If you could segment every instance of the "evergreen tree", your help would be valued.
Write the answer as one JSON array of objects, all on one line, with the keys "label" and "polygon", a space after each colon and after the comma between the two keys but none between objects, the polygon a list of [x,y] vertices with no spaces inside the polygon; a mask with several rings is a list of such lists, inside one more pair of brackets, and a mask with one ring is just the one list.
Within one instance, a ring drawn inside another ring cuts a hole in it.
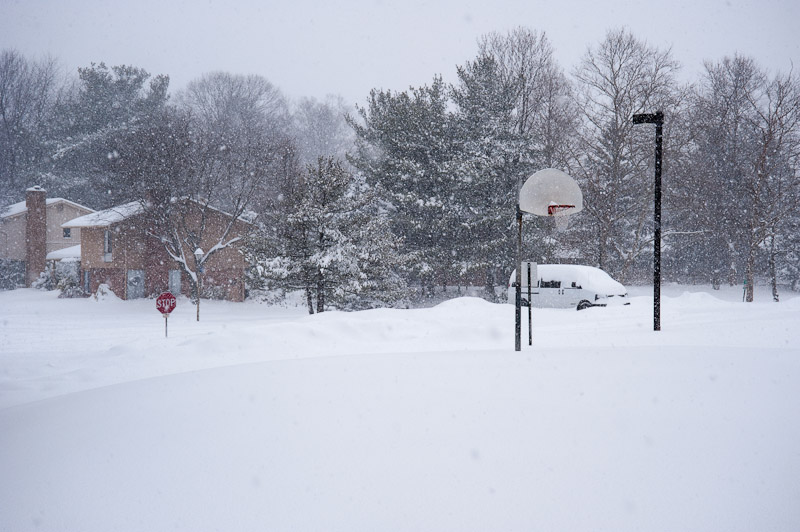
[{"label": "evergreen tree", "polygon": [[109,68],[103,62],[79,69],[79,82],[74,93],[64,99],[57,109],[58,117],[56,128],[57,140],[53,155],[53,171],[59,178],[62,192],[76,201],[103,208],[113,205],[118,199],[115,195],[116,184],[113,169],[118,152],[114,149],[121,139],[147,125],[167,104],[169,78],[163,75],[155,76],[146,87],[151,75],[141,68],[123,65]]},{"label": "evergreen tree", "polygon": [[406,274],[409,279],[419,282],[428,294],[432,295],[435,285],[445,285],[452,280],[453,266],[457,259],[455,245],[459,221],[455,205],[457,186],[451,170],[452,148],[450,115],[446,88],[440,77],[430,85],[400,93],[372,91],[367,107],[358,109],[361,121],[352,117],[348,120],[356,134],[356,150],[349,160],[365,177],[369,186],[379,185],[385,193],[384,198],[394,234],[403,240],[403,251],[411,268]]},{"label": "evergreen tree", "polygon": [[[491,76],[494,87],[502,87],[503,110],[502,129],[495,128],[499,135],[492,142],[505,144],[510,136],[515,136],[518,154],[509,160],[517,160],[518,181],[523,181],[535,172],[548,167],[558,168],[571,173],[576,149],[579,114],[572,95],[572,86],[553,57],[553,49],[545,34],[526,28],[518,27],[504,34],[491,33],[479,39],[479,57],[492,59],[495,65]],[[565,254],[574,255],[575,243],[570,241],[570,233],[557,233],[550,221],[531,216],[526,223],[526,230],[523,235],[523,255],[544,262],[558,260]],[[517,231],[512,227],[514,216],[506,214],[507,226],[505,230],[508,243],[501,247],[503,270],[501,280],[506,279],[513,265],[508,259],[515,248],[511,235]],[[514,183],[513,191],[515,204],[517,183]],[[507,183],[504,188],[510,190]],[[507,198],[504,204],[509,205]]]},{"label": "evergreen tree", "polygon": [[456,250],[467,271],[479,271],[485,280],[486,296],[493,300],[495,285],[504,285],[514,259],[516,247],[514,225],[518,188],[523,177],[531,170],[535,152],[526,138],[513,126],[514,94],[518,90],[515,84],[506,82],[499,74],[497,62],[490,56],[483,56],[458,69],[459,85],[453,88],[453,100],[457,107],[455,123],[457,153],[454,166],[459,185],[455,193],[460,232]]},{"label": "evergreen tree", "polygon": [[391,232],[387,221],[380,211],[376,192],[342,167],[341,163],[330,157],[320,159],[296,180],[287,180],[284,186],[280,207],[271,217],[278,230],[273,234],[267,233],[264,238],[271,241],[275,253],[269,257],[269,244],[264,244],[259,267],[263,274],[283,289],[304,291],[309,313],[322,312],[331,306],[342,309],[351,310],[394,304],[405,295],[405,285],[398,273],[404,262],[398,253],[399,241]]}]

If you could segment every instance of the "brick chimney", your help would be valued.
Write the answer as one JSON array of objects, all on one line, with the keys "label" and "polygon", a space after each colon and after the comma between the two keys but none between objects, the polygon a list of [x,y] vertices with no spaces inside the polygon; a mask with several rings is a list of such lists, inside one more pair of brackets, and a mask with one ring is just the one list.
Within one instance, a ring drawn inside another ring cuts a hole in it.
[{"label": "brick chimney", "polygon": [[32,282],[38,279],[40,272],[44,271],[46,267],[46,192],[41,186],[35,186],[26,190],[26,206],[27,210],[26,219],[26,286],[30,286]]}]

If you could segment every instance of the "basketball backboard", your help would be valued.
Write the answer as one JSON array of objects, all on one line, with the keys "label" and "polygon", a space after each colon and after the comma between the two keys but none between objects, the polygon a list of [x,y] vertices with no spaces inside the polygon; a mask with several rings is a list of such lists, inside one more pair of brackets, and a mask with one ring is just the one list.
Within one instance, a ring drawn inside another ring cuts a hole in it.
[{"label": "basketball backboard", "polygon": [[547,168],[537,172],[527,179],[520,190],[519,203],[521,211],[541,216],[551,216],[570,215],[582,211],[583,204],[581,191],[575,180],[563,171],[551,168]]}]

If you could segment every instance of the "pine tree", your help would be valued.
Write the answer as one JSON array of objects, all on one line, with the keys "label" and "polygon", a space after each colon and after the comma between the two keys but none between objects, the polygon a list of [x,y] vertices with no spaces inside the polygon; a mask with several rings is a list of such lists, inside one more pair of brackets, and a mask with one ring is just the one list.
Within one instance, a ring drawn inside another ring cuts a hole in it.
[{"label": "pine tree", "polygon": [[149,124],[167,106],[169,78],[163,75],[159,75],[150,80],[150,74],[141,68],[122,65],[109,68],[103,62],[79,69],[79,81],[76,91],[64,100],[57,109],[58,118],[55,125],[56,145],[53,151],[53,172],[59,176],[61,188],[72,199],[100,208],[112,206],[118,199],[114,197],[115,183],[113,168],[117,154],[115,147],[121,140]]},{"label": "pine tree", "polygon": [[446,285],[452,278],[456,256],[455,246],[458,219],[454,204],[458,184],[454,179],[450,165],[452,157],[451,126],[446,87],[438,76],[431,85],[399,93],[372,91],[367,107],[357,109],[361,120],[350,116],[349,121],[356,134],[356,152],[348,159],[365,177],[370,186],[380,185],[390,217],[392,230],[403,242],[403,252],[411,269],[404,273],[409,280],[419,282],[427,293],[431,296],[436,285]]},{"label": "pine tree", "polygon": [[263,274],[285,290],[303,290],[309,313],[322,312],[331,306],[348,310],[395,304],[405,295],[405,285],[398,272],[403,267],[403,260],[398,253],[399,241],[391,232],[387,221],[380,211],[376,191],[345,170],[339,161],[329,157],[320,159],[296,180],[288,180],[284,185],[280,208],[275,211],[273,219],[279,226],[273,240],[275,253],[270,257],[267,252],[259,263]]},{"label": "pine tree", "polygon": [[527,139],[513,126],[515,84],[505,82],[499,74],[497,62],[490,56],[483,56],[458,69],[459,83],[453,90],[453,100],[457,107],[455,123],[457,153],[455,167],[459,182],[456,196],[458,209],[460,231],[457,250],[467,272],[479,272],[485,280],[486,296],[493,300],[495,285],[504,285],[515,255],[514,232],[515,209],[519,182],[530,169],[535,153]]}]

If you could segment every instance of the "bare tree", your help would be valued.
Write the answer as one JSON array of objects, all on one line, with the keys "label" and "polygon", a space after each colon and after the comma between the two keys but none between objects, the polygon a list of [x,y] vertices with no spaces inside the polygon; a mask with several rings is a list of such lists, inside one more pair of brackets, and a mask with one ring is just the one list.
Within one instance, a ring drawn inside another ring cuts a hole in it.
[{"label": "bare tree", "polygon": [[779,254],[792,252],[786,246],[792,242],[791,228],[800,202],[800,178],[797,173],[800,153],[800,82],[792,73],[770,76],[758,66],[753,59],[737,55],[715,63],[706,63],[706,70],[699,86],[692,112],[697,118],[694,128],[695,146],[693,165],[699,180],[701,203],[696,206],[712,233],[708,255],[728,272],[731,285],[742,275],[746,283],[745,299],[752,301],[756,273],[763,273],[771,278],[774,299],[778,299],[776,259]]},{"label": "bare tree", "polygon": [[577,172],[585,195],[583,216],[587,232],[582,241],[592,243],[593,249],[586,250],[598,265],[624,279],[632,278],[637,262],[651,241],[653,182],[647,169],[652,167],[652,133],[632,128],[632,114],[662,109],[668,114],[671,110],[664,106],[672,99],[677,87],[674,77],[678,67],[669,50],[659,50],[639,40],[626,30],[608,31],[605,40],[595,48],[588,49],[574,75],[578,83],[578,104],[583,111],[580,155]]},{"label": "bare tree", "polygon": [[7,199],[29,184],[25,176],[40,165],[46,153],[45,142],[53,105],[57,94],[58,69],[54,60],[48,59],[33,61],[27,59],[14,49],[0,51],[0,191],[0,198]]},{"label": "bare tree", "polygon": [[161,243],[170,258],[176,262],[188,278],[199,313],[200,298],[204,295],[203,272],[210,259],[243,240],[249,230],[249,207],[260,185],[260,173],[244,171],[241,162],[231,161],[228,150],[219,151],[217,144],[207,144],[207,138],[198,134],[191,116],[187,111],[167,107],[145,126],[132,131],[115,145],[114,170],[117,186],[130,201],[138,202],[147,214],[147,233]]},{"label": "bare tree", "polygon": [[707,252],[704,257],[710,260],[704,266],[723,273],[731,285],[735,284],[741,267],[743,250],[747,248],[740,227],[744,180],[749,171],[748,159],[754,150],[755,140],[752,129],[747,126],[754,121],[748,96],[760,83],[760,76],[753,61],[743,58],[726,59],[716,64],[707,61],[705,75],[700,79],[691,112],[695,117],[692,126],[695,146],[692,161],[694,179],[686,200],[695,212],[700,224],[712,232],[703,243]]},{"label": "bare tree", "polygon": [[522,27],[518,27],[504,34],[493,32],[479,38],[479,55],[492,57],[497,66],[500,84],[515,88],[511,103],[513,110],[513,126],[516,133],[527,138],[537,156],[533,164],[536,169],[553,166],[567,167],[569,159],[569,147],[576,131],[578,113],[571,97],[572,87],[554,57],[553,49],[545,33]]},{"label": "bare tree", "polygon": [[753,107],[755,120],[752,125],[755,132],[756,145],[750,178],[746,184],[748,207],[746,211],[747,231],[749,242],[745,272],[747,283],[746,300],[752,301],[757,256],[760,246],[767,246],[767,268],[772,287],[773,299],[779,301],[776,270],[776,238],[783,237],[782,231],[800,206],[800,177],[797,173],[800,154],[800,80],[791,74],[779,74],[771,79],[765,76],[759,91],[748,96],[749,103]]},{"label": "bare tree", "polygon": [[322,102],[307,98],[301,100],[296,106],[292,114],[293,122],[293,135],[303,164],[311,164],[317,161],[319,157],[334,157],[344,162],[348,153],[353,151],[355,140],[354,132],[347,123],[346,117],[354,113],[354,109],[349,108],[341,97],[330,96]]},{"label": "bare tree", "polygon": [[215,133],[220,141],[232,140],[244,133],[252,134],[256,132],[268,135],[283,134],[287,128],[289,117],[287,104],[279,89],[263,77],[254,75],[245,76],[232,74],[225,72],[213,72],[205,75],[189,83],[188,87],[176,97],[179,106],[191,110],[199,128],[206,134]]},{"label": "bare tree", "polygon": [[199,179],[204,184],[206,197],[227,209],[236,209],[237,202],[234,198],[238,197],[242,192],[256,204],[251,206],[259,210],[265,203],[266,198],[277,194],[276,176],[281,173],[281,162],[290,142],[288,107],[280,91],[263,77],[235,75],[216,71],[190,83],[185,91],[177,96],[178,106],[190,112],[199,145],[203,147],[198,155]]}]

